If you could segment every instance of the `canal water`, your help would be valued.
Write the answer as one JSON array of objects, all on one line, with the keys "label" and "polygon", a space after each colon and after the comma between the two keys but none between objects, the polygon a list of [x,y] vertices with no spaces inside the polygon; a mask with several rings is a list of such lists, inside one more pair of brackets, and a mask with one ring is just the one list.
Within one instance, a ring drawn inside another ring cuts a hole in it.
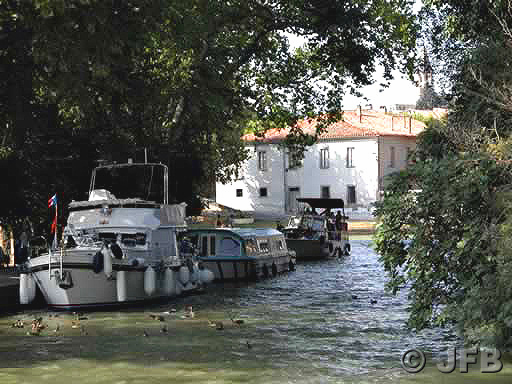
[{"label": "canal water", "polygon": [[[435,366],[435,358],[444,359],[446,349],[462,345],[451,329],[432,329],[417,334],[407,329],[404,324],[407,317],[407,297],[405,291],[396,297],[384,292],[386,276],[369,241],[352,241],[352,255],[342,259],[298,264],[295,272],[259,282],[239,284],[214,284],[204,293],[177,299],[168,303],[108,312],[90,312],[77,314],[37,310],[25,311],[0,317],[0,380],[1,384],[20,383],[237,383],[419,383],[479,383],[483,380],[498,383],[512,383],[512,361],[504,361],[504,368],[499,374],[480,374],[478,367],[470,369],[470,373],[440,374]],[[403,371],[400,361],[402,353],[412,347],[426,352],[427,366],[421,373],[413,374]],[[41,317],[46,327],[38,336],[28,336],[32,319]],[[13,328],[12,324],[19,319],[25,323],[24,328]],[[194,318],[186,317],[186,309],[191,305]]]}]

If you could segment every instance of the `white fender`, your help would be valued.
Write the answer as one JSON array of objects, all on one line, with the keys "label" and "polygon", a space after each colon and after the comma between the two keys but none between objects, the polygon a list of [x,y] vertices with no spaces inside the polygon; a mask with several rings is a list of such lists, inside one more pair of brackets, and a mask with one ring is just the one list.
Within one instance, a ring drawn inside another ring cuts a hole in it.
[{"label": "white fender", "polygon": [[182,292],[182,283],[181,285],[180,281],[176,280],[175,291],[177,296],[179,296]]},{"label": "white fender", "polygon": [[176,281],[174,273],[172,269],[168,268],[165,269],[164,280],[164,292],[166,295],[171,296],[175,294],[176,290]]},{"label": "white fender", "polygon": [[153,294],[155,292],[156,288],[156,273],[154,269],[150,266],[149,265],[144,273],[144,289],[145,293],[149,296]]},{"label": "white fender", "polygon": [[29,295],[28,276],[26,273],[22,273],[21,275],[20,273],[19,284],[19,295],[20,293],[19,301],[20,299],[20,304],[29,304]]},{"label": "white fender", "polygon": [[184,285],[189,281],[190,275],[188,267],[184,266],[181,266],[179,270],[179,278],[180,282]]},{"label": "white fender", "polygon": [[190,281],[194,283],[195,283],[199,282],[200,278],[199,271],[199,269],[197,265],[194,265],[193,267],[193,271],[191,275],[190,276]]},{"label": "white fender", "polygon": [[200,281],[205,284],[210,283],[214,280],[214,273],[210,270],[205,268],[199,271],[200,277]]},{"label": "white fender", "polygon": [[101,252],[103,256],[104,266],[104,272],[107,277],[108,278],[112,276],[112,253],[108,248],[104,247],[103,247]]},{"label": "white fender", "polygon": [[29,303],[33,301],[35,299],[36,293],[36,283],[34,278],[32,274],[28,274],[27,276],[28,290],[28,297]]},{"label": "white fender", "polygon": [[127,297],[127,286],[126,275],[126,271],[118,271],[116,277],[117,299],[120,303],[126,301]]}]

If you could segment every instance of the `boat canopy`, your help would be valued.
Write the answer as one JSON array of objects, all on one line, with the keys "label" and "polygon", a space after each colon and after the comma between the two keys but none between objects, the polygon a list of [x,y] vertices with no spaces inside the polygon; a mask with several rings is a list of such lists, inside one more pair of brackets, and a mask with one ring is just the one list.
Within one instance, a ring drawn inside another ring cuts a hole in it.
[{"label": "boat canopy", "polygon": [[313,209],[320,208],[329,209],[344,208],[344,203],[343,199],[339,198],[297,198],[297,202],[305,203],[309,204]]},{"label": "boat canopy", "polygon": [[269,228],[198,228],[196,229],[189,229],[188,232],[190,234],[205,233],[218,233],[223,234],[231,233],[236,235],[241,238],[246,238],[253,237],[260,238],[258,237],[280,236],[283,234],[275,229]]}]

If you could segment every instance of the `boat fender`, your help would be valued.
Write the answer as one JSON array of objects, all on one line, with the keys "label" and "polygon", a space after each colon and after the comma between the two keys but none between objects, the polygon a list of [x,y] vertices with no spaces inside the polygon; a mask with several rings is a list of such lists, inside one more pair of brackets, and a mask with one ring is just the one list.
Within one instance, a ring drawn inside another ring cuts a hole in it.
[{"label": "boat fender", "polygon": [[167,296],[171,296],[175,294],[176,290],[176,281],[174,273],[172,269],[168,268],[166,268],[164,274],[164,292]]},{"label": "boat fender", "polygon": [[182,292],[182,285],[180,281],[176,280],[176,285],[175,289],[176,295],[178,295],[179,296]]},{"label": "boat fender", "polygon": [[117,271],[116,279],[117,299],[119,302],[123,302],[127,300],[127,290],[126,275],[126,271]]},{"label": "boat fender", "polygon": [[319,241],[322,246],[325,242],[325,235],[324,237],[323,235],[319,237]]},{"label": "boat fender", "polygon": [[264,264],[262,268],[262,272],[264,277],[267,278],[269,276],[269,272],[268,268],[266,264]]},{"label": "boat fender", "polygon": [[155,292],[156,288],[156,273],[154,269],[150,266],[149,265],[144,273],[144,290],[147,295],[150,296]]},{"label": "boat fender", "polygon": [[181,266],[179,270],[179,281],[184,285],[189,281],[190,275],[189,268],[186,266]]},{"label": "boat fender", "polygon": [[350,255],[351,249],[351,248],[350,244],[345,244],[344,249],[344,251],[346,256]]},{"label": "boat fender", "polygon": [[214,279],[214,273],[210,270],[205,268],[201,270],[200,269],[199,274],[201,283],[206,284],[211,283]]},{"label": "boat fender", "polygon": [[29,288],[30,290],[28,279],[28,274],[24,273],[21,273],[19,277],[19,295],[20,304],[25,305],[25,304],[29,304]]},{"label": "boat fender", "polygon": [[332,243],[329,243],[328,246],[329,253],[332,257],[334,251],[334,247]]},{"label": "boat fender", "polygon": [[194,283],[199,282],[200,278],[199,273],[199,269],[196,264],[195,266],[194,264],[190,277],[190,281]]},{"label": "boat fender", "polygon": [[289,264],[289,271],[295,271],[295,265],[292,259],[291,261],[290,259]]},{"label": "boat fender", "polygon": [[277,267],[275,263],[273,263],[271,267],[272,271],[272,275],[275,277],[277,275],[278,271]]},{"label": "boat fender", "polygon": [[123,257],[123,252],[120,246],[116,243],[112,243],[110,246],[110,249],[113,255],[116,259],[122,259]]},{"label": "boat fender", "polygon": [[107,247],[103,247],[102,251],[101,252],[103,256],[103,266],[104,272],[107,277],[107,278],[111,278],[112,274],[112,253]]},{"label": "boat fender", "polygon": [[103,254],[99,251],[94,255],[93,260],[93,271],[96,273],[100,273],[103,269]]}]

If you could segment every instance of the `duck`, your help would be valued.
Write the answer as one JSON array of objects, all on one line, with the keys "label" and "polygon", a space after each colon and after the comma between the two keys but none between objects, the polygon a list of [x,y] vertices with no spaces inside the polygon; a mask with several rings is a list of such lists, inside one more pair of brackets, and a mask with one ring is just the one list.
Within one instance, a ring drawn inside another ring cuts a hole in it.
[{"label": "duck", "polygon": [[182,316],[182,318],[187,319],[191,319],[195,317],[195,313],[193,311],[192,306],[188,306],[184,316]]},{"label": "duck", "polygon": [[18,319],[14,324],[13,322],[12,327],[17,328],[23,328],[24,326],[24,322],[20,319]]},{"label": "duck", "polygon": [[240,319],[236,319],[230,318],[233,323],[234,324],[240,326],[242,324],[244,324],[244,320]]},{"label": "duck", "polygon": [[213,328],[213,327],[217,329],[218,330],[223,330],[224,328],[224,324],[220,321],[213,322],[209,320],[208,321],[209,326]]}]

